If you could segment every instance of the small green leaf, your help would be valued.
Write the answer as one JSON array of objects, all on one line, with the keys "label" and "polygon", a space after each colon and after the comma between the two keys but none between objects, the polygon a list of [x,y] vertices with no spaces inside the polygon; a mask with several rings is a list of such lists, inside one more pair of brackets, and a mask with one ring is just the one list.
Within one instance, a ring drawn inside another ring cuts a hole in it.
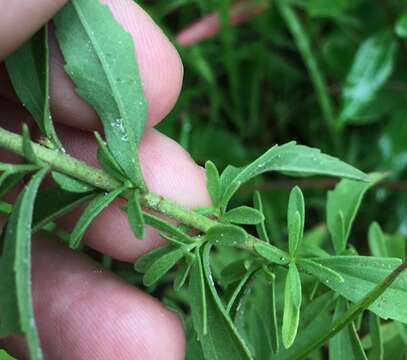
[{"label": "small green leaf", "polygon": [[149,267],[157,260],[164,255],[172,251],[175,248],[172,246],[167,246],[169,245],[165,246],[159,247],[148,252],[140,257],[139,257],[134,266],[134,268],[137,272],[144,273],[148,270]]},{"label": "small green leaf", "polygon": [[145,286],[151,286],[159,280],[166,274],[175,266],[177,262],[183,258],[189,250],[188,248],[172,248],[171,251],[167,252],[160,257],[156,259],[146,271],[143,278],[143,282]]},{"label": "small green leaf", "polygon": [[26,173],[25,172],[21,172],[13,173],[6,172],[0,175],[0,200],[5,195],[19,183],[22,181]]},{"label": "small green leaf", "polygon": [[0,271],[1,275],[0,288],[0,311],[1,315],[0,328],[0,337],[4,337],[19,334],[23,334],[26,338],[30,358],[34,360],[39,360],[43,359],[36,328],[32,304],[31,281],[30,273],[31,269],[31,226],[35,199],[40,185],[48,171],[47,167],[35,174],[20,194],[14,206],[4,233],[4,242],[2,255],[0,259]]},{"label": "small green leaf", "polygon": [[388,174],[382,173],[374,173],[369,176],[370,182],[361,182],[345,179],[339,182],[335,189],[328,193],[327,208],[327,223],[329,232],[330,232],[335,249],[338,255],[345,250],[353,222],[359,209],[361,202],[366,191],[383,179]]},{"label": "small green leaf", "polygon": [[305,211],[304,198],[302,192],[300,188],[296,186],[293,189],[290,194],[288,206],[287,218],[288,224],[288,230],[289,252],[290,256],[293,258],[295,257],[298,251],[304,232],[304,227]]},{"label": "small green leaf", "polygon": [[95,109],[102,121],[107,139],[108,148],[117,162],[131,181],[141,189],[146,189],[137,154],[137,146],[141,139],[147,117],[146,101],[138,72],[133,40],[130,34],[119,25],[106,5],[96,1],[70,0],[54,18],[57,39],[67,64],[65,69],[75,84],[77,92]]},{"label": "small green leaf", "polygon": [[[351,322],[348,326],[343,329],[333,337],[329,340],[329,355],[330,359],[347,360],[368,360],[361,345],[360,340],[355,328],[354,322]],[[336,320],[345,313],[346,309],[346,301],[342,298],[340,298],[337,304],[333,320]]]},{"label": "small green leaf", "polygon": [[172,235],[178,240],[183,243],[189,244],[195,241],[194,239],[180,229],[164,220],[148,212],[144,212],[143,215],[145,223],[155,228],[161,232],[167,233]]},{"label": "small green leaf", "polygon": [[230,210],[223,215],[222,219],[231,223],[240,224],[255,225],[259,224],[265,220],[264,215],[259,211],[253,208],[245,206],[241,206]]},{"label": "small green leaf", "polygon": [[254,246],[256,252],[262,257],[272,263],[280,264],[281,265],[285,265],[289,263],[289,259],[286,253],[279,249],[273,246],[268,244],[256,243]]},{"label": "small green leaf", "polygon": [[208,242],[215,245],[224,246],[238,246],[246,241],[248,235],[242,228],[232,225],[217,225],[210,228],[205,237]]},{"label": "small green leaf", "polygon": [[299,273],[295,264],[290,262],[285,285],[284,302],[284,308],[282,328],[282,338],[283,344],[285,348],[289,348],[293,343],[297,334],[299,324],[300,310],[302,299],[301,281]]},{"label": "small green leaf", "polygon": [[68,192],[79,193],[85,193],[90,192],[95,190],[95,188],[90,185],[66,175],[56,172],[52,172],[52,177],[55,182],[64,190]]},{"label": "small green leaf", "polygon": [[[358,256],[337,256],[326,258],[314,258],[313,261],[321,264],[340,274],[345,282],[330,281],[324,284],[347,299],[353,302],[359,301],[377,285],[381,283],[391,272],[401,264],[400,259],[390,258],[381,258]],[[407,273],[403,272],[386,291],[383,295],[372,304],[368,309],[384,319],[388,318],[400,321],[407,324],[407,309],[404,305],[407,297]]]},{"label": "small green leaf", "polygon": [[92,200],[84,211],[79,219],[76,224],[71,234],[69,241],[69,246],[74,249],[78,247],[88,227],[93,220],[110,204],[124,191],[124,188],[120,188],[109,193],[105,193],[98,195]]},{"label": "small green leaf", "polygon": [[213,162],[209,161],[208,160],[205,164],[206,177],[207,187],[209,194],[210,195],[213,207],[216,209],[219,207],[220,201],[220,178],[218,170]]},{"label": "small green leaf", "polygon": [[34,233],[38,231],[46,225],[79,206],[92,199],[96,194],[73,193],[65,191],[59,188],[49,187],[40,192],[37,196],[35,203],[32,231]]},{"label": "small green leaf", "polygon": [[395,32],[399,37],[403,38],[407,38],[407,12],[406,12],[401,16],[399,17],[395,25]]},{"label": "small green leaf", "polygon": [[372,346],[371,350],[369,354],[369,360],[384,360],[384,353],[383,338],[381,332],[380,320],[378,316],[371,312],[369,314],[369,332],[371,340]]},{"label": "small green leaf", "polygon": [[29,162],[33,164],[38,164],[38,160],[34,152],[31,141],[30,133],[27,125],[24,123],[22,127],[22,145],[24,156],[28,161]]},{"label": "small green leaf", "polygon": [[6,66],[15,91],[20,100],[31,114],[44,135],[51,140],[54,146],[58,149],[62,148],[54,129],[49,104],[49,62],[48,39],[48,28],[46,24],[29,40],[22,46],[17,49],[13,54],[6,59]]},{"label": "small green leaf", "polygon": [[248,166],[241,168],[229,166],[225,169],[220,178],[221,186],[222,208],[225,209],[231,198],[242,184],[265,172],[274,171],[297,176],[325,175],[367,181],[368,179],[367,175],[351,166],[343,162],[338,159],[322,153],[317,149],[299,145],[294,142],[292,142],[279,146],[273,147]]},{"label": "small green leaf", "polygon": [[190,304],[193,323],[196,334],[200,342],[208,332],[208,317],[207,292],[203,270],[201,253],[199,246],[195,250],[195,258],[193,261],[190,273],[188,291],[190,299]]},{"label": "small green leaf", "polygon": [[[260,239],[268,243],[270,243],[270,241],[266,227],[265,220],[264,220],[257,224],[256,227],[257,233]],[[263,214],[264,212],[263,208],[263,204],[260,192],[256,191],[254,194],[253,199],[254,206],[259,212]]]},{"label": "small green leaf", "polygon": [[318,279],[323,283],[328,283],[331,281],[342,283],[345,282],[341,275],[328,267],[324,266],[321,264],[309,259],[299,259],[298,264],[302,269],[311,275],[315,276]]},{"label": "small green leaf", "polygon": [[190,272],[192,266],[192,262],[184,262],[179,268],[175,276],[174,283],[174,289],[175,291],[179,291],[184,285],[187,279]]},{"label": "small green leaf", "polygon": [[373,256],[380,257],[385,257],[389,256],[388,253],[385,241],[383,232],[382,231],[379,224],[375,222],[374,222],[369,226],[368,238],[370,250]]},{"label": "small green leaf", "polygon": [[143,240],[144,236],[144,218],[142,209],[140,203],[140,196],[137,191],[133,191],[129,198],[127,211],[128,215],[129,222],[131,226],[131,228],[137,239]]},{"label": "small green leaf", "polygon": [[109,149],[106,143],[102,138],[98,132],[94,132],[95,137],[99,145],[97,152],[97,159],[102,169],[115,178],[123,182],[126,180],[126,176],[120,166],[114,158]]},{"label": "small green leaf", "polygon": [[342,107],[337,121],[339,126],[346,123],[351,122],[353,117],[357,116],[360,111],[372,101],[374,100],[376,95],[386,82],[392,73],[397,53],[397,43],[391,32],[386,30],[372,35],[362,42],[357,52],[351,68],[347,76],[345,85],[342,91]]}]

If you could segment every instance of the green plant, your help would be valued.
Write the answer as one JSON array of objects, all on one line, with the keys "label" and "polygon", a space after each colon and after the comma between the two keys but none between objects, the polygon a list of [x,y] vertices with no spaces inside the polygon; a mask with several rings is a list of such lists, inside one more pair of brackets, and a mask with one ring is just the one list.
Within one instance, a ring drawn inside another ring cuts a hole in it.
[{"label": "green plant", "polygon": [[[127,202],[121,207],[127,214],[136,237],[142,240],[145,223],[157,229],[168,244],[141,257],[135,265],[135,270],[142,273],[144,286],[173,282],[176,293],[171,300],[189,306],[185,320],[189,343],[187,357],[212,359],[253,358],[302,359],[318,350],[329,341],[329,353],[335,360],[345,347],[345,355],[366,359],[366,349],[377,358],[383,357],[380,318],[393,320],[390,324],[405,336],[407,280],[403,255],[393,251],[394,241],[385,237],[377,222],[369,228],[369,242],[373,256],[360,256],[348,242],[354,220],[365,192],[385,177],[385,173],[366,174],[347,164],[316,149],[291,142],[273,147],[245,167],[227,166],[220,174],[214,163],[208,161],[205,166],[208,191],[213,202],[210,208],[189,210],[148,190],[141,172],[137,151],[146,119],[146,107],[131,40],[128,34],[118,26],[107,8],[94,1],[72,0],[54,19],[58,41],[67,62],[66,70],[74,82],[78,92],[97,111],[103,124],[105,140],[97,132],[99,170],[65,154],[54,130],[49,110],[48,96],[47,32],[45,28],[7,60],[7,67],[17,94],[34,117],[44,137],[41,144],[32,142],[27,127],[20,136],[0,128],[0,146],[25,158],[26,164],[1,164],[1,194],[8,193],[27,173],[32,176],[14,204],[1,202],[1,211],[9,216],[2,238],[3,250],[0,260],[0,293],[5,295],[0,298],[0,336],[21,333],[25,335],[32,360],[42,358],[32,310],[30,283],[30,245],[32,232],[45,231],[56,234],[72,248],[78,248],[89,223],[119,196]],[[236,193],[245,185],[268,171],[290,176],[322,175],[343,178],[329,194],[326,206],[327,228],[332,240],[332,248],[321,243],[325,233],[305,231],[306,203],[300,187],[292,187],[288,201],[286,223],[288,242],[273,242],[267,229],[269,218],[265,212],[261,194],[255,191],[252,205],[233,206]],[[277,4],[302,51],[319,97],[319,103],[335,148],[342,152],[342,145],[336,143],[333,111],[321,76],[292,9],[282,0]],[[87,206],[70,234],[63,233],[55,223],[58,218],[85,202]],[[338,123],[342,126],[369,100],[368,95],[355,107],[345,93]],[[369,313],[370,346],[363,346],[357,331],[365,309]],[[50,200],[39,187],[47,174],[51,174],[58,197]],[[384,68],[371,88],[376,92],[387,73]],[[39,80],[28,83],[21,76],[23,70],[32,73]],[[104,41],[105,26],[110,28],[112,41]],[[241,120],[237,120],[237,128],[242,131]],[[395,45],[386,54],[392,57]],[[386,33],[373,41],[383,41]],[[357,70],[350,72],[349,78],[356,76]],[[175,277],[168,273],[174,268]]]}]

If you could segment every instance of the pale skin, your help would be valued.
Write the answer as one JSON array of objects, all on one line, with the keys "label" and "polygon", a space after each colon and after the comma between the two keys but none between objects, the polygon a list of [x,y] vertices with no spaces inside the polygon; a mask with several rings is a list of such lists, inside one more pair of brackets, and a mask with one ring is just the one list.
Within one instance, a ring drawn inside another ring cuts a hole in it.
[{"label": "pale skin", "polygon": [[[62,360],[90,359],[95,360],[110,359],[183,359],[185,351],[184,333],[180,320],[155,299],[122,281],[85,256],[67,249],[54,240],[40,237],[33,239],[33,299],[36,318],[45,358]],[[145,93],[149,103],[148,124],[140,149],[140,156],[145,179],[151,190],[188,207],[201,207],[209,204],[203,171],[178,144],[151,128],[165,117],[174,105],[181,89],[183,68],[177,52],[150,17],[131,0],[103,0],[111,9],[115,17],[133,37]],[[95,112],[74,93],[73,85],[63,70],[63,58],[51,36],[51,105],[58,132],[67,152],[96,166],[95,154],[96,145],[91,131],[101,128]],[[125,216],[118,208],[110,207],[97,218],[87,231],[85,240],[87,245],[115,259],[132,262],[142,254],[163,242],[155,231],[148,229],[145,240],[137,241],[130,230]],[[64,4],[66,0],[27,0],[7,2],[6,11],[0,11],[0,61],[13,51],[54,15]],[[17,102],[4,68],[0,63],[0,126],[16,132],[20,131],[22,121],[31,123],[32,132],[36,131],[27,113]],[[27,358],[22,338],[14,337],[0,340],[0,347],[4,347],[19,359]],[[78,212],[61,220],[60,225],[69,229],[77,217]],[[1,161],[20,161],[5,152],[0,152]]]}]

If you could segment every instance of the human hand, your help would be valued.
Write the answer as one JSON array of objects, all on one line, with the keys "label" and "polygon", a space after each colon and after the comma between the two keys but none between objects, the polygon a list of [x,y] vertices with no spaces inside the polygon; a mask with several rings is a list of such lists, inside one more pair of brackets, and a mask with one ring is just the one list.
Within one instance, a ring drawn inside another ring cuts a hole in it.
[{"label": "human hand", "polygon": [[[178,319],[154,299],[120,280],[82,254],[72,252],[51,239],[35,238],[33,242],[33,301],[37,324],[44,353],[46,359],[180,359],[184,357],[185,342],[182,328]],[[149,104],[148,126],[139,150],[144,176],[150,189],[185,206],[193,207],[204,206],[209,202],[203,173],[179,145],[151,128],[165,117],[175,103],[181,87],[183,70],[178,54],[147,14],[131,0],[103,0],[110,8],[116,18],[133,37],[145,93]],[[51,106],[58,133],[68,153],[96,166],[96,145],[91,130],[100,129],[100,123],[94,111],[75,94],[73,84],[63,70],[63,58],[51,35],[50,44]],[[142,241],[135,240],[124,213],[116,207],[108,207],[87,230],[85,241],[87,245],[118,260],[131,261],[152,248],[161,244],[162,240],[154,230],[147,228],[146,239]],[[40,26],[51,18],[66,1],[62,0],[28,0],[7,3],[7,11],[0,12],[0,61],[32,35]],[[0,125],[13,131],[20,132],[22,120],[33,125],[24,109],[18,104],[3,65],[0,69]],[[1,344],[19,359],[27,358],[22,338],[14,337],[2,340]],[[77,218],[78,212],[66,217],[60,222],[60,226],[70,229]],[[20,161],[7,153],[0,152],[2,161]]]}]

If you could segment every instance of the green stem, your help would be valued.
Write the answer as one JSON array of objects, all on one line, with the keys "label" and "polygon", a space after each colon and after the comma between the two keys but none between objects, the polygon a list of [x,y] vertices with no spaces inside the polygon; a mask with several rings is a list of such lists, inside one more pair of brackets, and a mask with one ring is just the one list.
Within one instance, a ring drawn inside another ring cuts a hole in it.
[{"label": "green stem", "polygon": [[[101,170],[91,166],[68,155],[55,150],[51,150],[37,143],[32,143],[33,151],[38,159],[50,165],[52,169],[73,177],[97,188],[107,191],[111,191],[116,189],[123,184]],[[141,203],[145,207],[167,216],[181,223],[206,233],[211,228],[221,223],[209,218],[194,211],[183,207],[152,192],[148,192],[141,195]],[[22,136],[8,131],[0,127],[0,148],[6,149],[22,156],[24,156],[22,145]],[[240,248],[254,252],[254,246],[257,242],[266,243],[252,235],[248,235],[246,242],[239,245]],[[271,250],[281,255],[288,256],[285,252],[273,246],[268,244]]]}]

